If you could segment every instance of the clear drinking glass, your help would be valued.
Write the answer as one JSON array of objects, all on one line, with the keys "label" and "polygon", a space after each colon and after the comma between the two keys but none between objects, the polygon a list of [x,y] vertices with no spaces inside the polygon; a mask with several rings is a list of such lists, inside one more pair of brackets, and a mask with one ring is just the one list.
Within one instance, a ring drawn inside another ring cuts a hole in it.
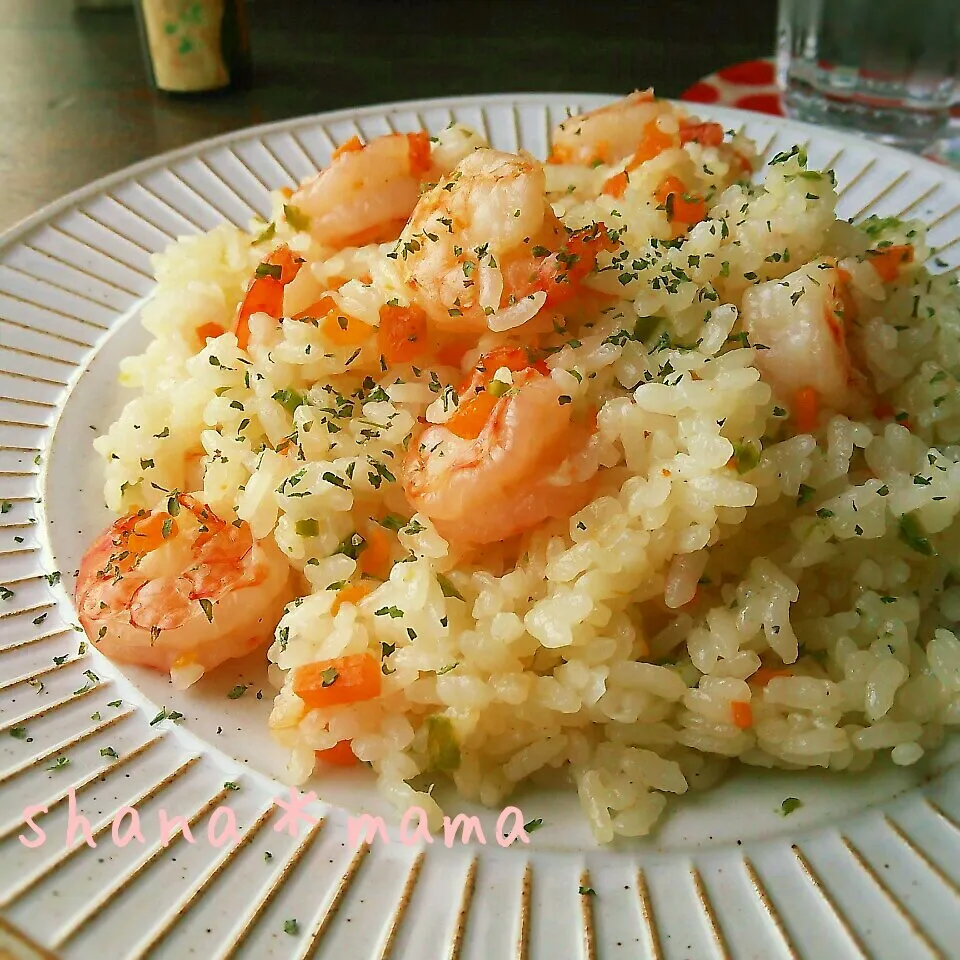
[{"label": "clear drinking glass", "polygon": [[777,74],[786,113],[798,119],[847,128],[910,149],[921,149],[946,131],[950,108],[960,93],[960,0],[779,0]]}]

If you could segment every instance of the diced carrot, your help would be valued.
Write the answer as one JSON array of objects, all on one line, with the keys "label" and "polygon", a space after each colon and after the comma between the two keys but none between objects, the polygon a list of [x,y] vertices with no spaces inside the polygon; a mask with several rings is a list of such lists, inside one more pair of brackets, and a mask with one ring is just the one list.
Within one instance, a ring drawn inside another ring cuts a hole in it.
[{"label": "diced carrot", "polygon": [[319,319],[336,310],[337,306],[333,298],[325,294],[318,300],[311,304],[303,310],[294,315],[292,319],[300,320],[311,319]]},{"label": "diced carrot", "polygon": [[476,439],[483,430],[498,402],[498,398],[485,390],[468,399],[462,400],[458,409],[445,424],[446,428],[456,435],[464,439]]},{"label": "diced carrot", "polygon": [[297,275],[304,262],[303,258],[298,257],[284,244],[280,244],[263,262],[281,267],[281,272],[278,282],[284,286],[290,283]]},{"label": "diced carrot", "polygon": [[367,595],[372,592],[373,586],[363,583],[357,584],[349,584],[338,591],[331,609],[331,615],[336,615],[342,605],[346,603],[357,604]]},{"label": "diced carrot", "polygon": [[359,555],[357,563],[361,573],[367,573],[385,580],[389,574],[390,564],[391,541],[384,528],[372,521],[368,528],[364,530],[362,535],[365,541],[365,547]]},{"label": "diced carrot", "polygon": [[436,356],[439,363],[446,366],[460,367],[464,355],[476,344],[470,341],[452,341],[438,348]]},{"label": "diced carrot", "polygon": [[626,170],[612,176],[605,181],[602,187],[601,192],[606,195],[618,198],[622,197],[629,182],[629,176]]},{"label": "diced carrot", "polygon": [[910,244],[905,245],[894,245],[878,250],[867,251],[870,262],[883,282],[888,284],[898,277],[901,267],[912,262],[914,255],[914,249]]},{"label": "diced carrot", "polygon": [[812,433],[818,427],[820,408],[820,400],[818,392],[812,387],[802,387],[796,391],[794,398],[793,419],[799,433]]},{"label": "diced carrot", "polygon": [[655,197],[658,203],[666,208],[669,221],[674,224],[691,226],[705,219],[707,214],[705,201],[697,195],[687,194],[685,185],[676,176],[669,176],[656,188]]},{"label": "diced carrot", "polygon": [[680,124],[679,136],[681,144],[685,144],[689,142],[696,142],[704,146],[714,147],[718,146],[723,142],[724,132],[722,125],[714,122],[694,123],[685,121]]},{"label": "diced carrot", "polygon": [[375,333],[375,329],[361,320],[342,313],[338,311],[334,311],[327,314],[321,328],[324,333],[331,342],[339,346],[354,346],[364,343]]},{"label": "diced carrot", "polygon": [[363,150],[365,145],[357,135],[354,136],[334,150],[330,160],[335,161],[341,156],[347,153]]},{"label": "diced carrot", "polygon": [[489,378],[493,377],[497,370],[505,367],[512,372],[519,372],[531,366],[531,357],[527,350],[521,347],[501,346],[482,355],[477,367],[487,374]]},{"label": "diced carrot", "polygon": [[286,187],[281,187],[279,192],[288,199],[292,197],[293,193],[293,188],[284,186]]},{"label": "diced carrot", "polygon": [[283,299],[283,284],[271,277],[260,277],[253,280],[240,307],[237,318],[236,334],[239,348],[244,349],[248,347],[250,338],[249,319],[253,314],[262,312],[276,318],[281,314]]},{"label": "diced carrot", "polygon": [[[832,307],[832,317],[828,318],[828,323],[838,344],[843,345],[845,338],[843,331],[843,326],[857,320],[859,309],[851,291],[852,278],[849,272],[841,268],[838,271],[838,281],[834,289],[835,295],[835,301]],[[835,320],[842,321],[838,325]]]},{"label": "diced carrot", "polygon": [[372,699],[381,694],[381,674],[379,662],[372,655],[364,653],[345,656],[330,660],[311,663],[296,668],[293,681],[293,691],[310,709],[323,708]]},{"label": "diced carrot", "polygon": [[788,677],[792,676],[791,672],[785,669],[781,669],[765,666],[760,666],[747,680],[748,684],[760,687],[764,687],[773,679],[780,677]]},{"label": "diced carrot", "polygon": [[380,308],[380,325],[378,329],[378,345],[380,352],[387,363],[401,363],[411,361],[423,353],[427,346],[427,315],[421,308],[415,306],[405,307],[387,304]]},{"label": "diced carrot", "polygon": [[[141,555],[151,552],[159,548],[166,540],[176,536],[178,532],[178,526],[176,520],[168,513],[162,512],[149,515],[135,525],[130,537],[129,546],[131,552]],[[164,537],[164,526],[169,521],[167,532]]]},{"label": "diced carrot", "polygon": [[276,319],[281,315],[283,307],[283,291],[285,286],[295,278],[302,264],[302,259],[297,258],[284,243],[266,257],[261,266],[280,267],[280,277],[269,275],[255,276],[248,285],[246,293],[238,309],[236,324],[236,335],[240,349],[246,349],[249,343],[249,318],[256,313],[263,312]]},{"label": "diced carrot", "polygon": [[750,728],[753,724],[753,719],[752,708],[750,702],[744,701],[731,701],[731,709],[734,725],[743,730]]},{"label": "diced carrot", "polygon": [[208,339],[214,339],[222,335],[225,331],[221,324],[213,322],[208,322],[199,326],[196,331],[200,340],[204,342]]},{"label": "diced carrot", "polygon": [[666,150],[677,145],[677,136],[663,132],[655,118],[644,125],[643,136],[637,149],[629,161],[627,169],[632,171],[642,163],[654,158]]},{"label": "diced carrot", "polygon": [[352,749],[351,740],[342,740],[332,747],[325,750],[321,750],[315,751],[316,759],[333,766],[347,767],[356,765],[359,761]]},{"label": "diced carrot", "polygon": [[612,251],[618,246],[603,223],[595,223],[574,231],[569,235],[559,251],[544,258],[538,265],[530,289],[516,292],[518,298],[534,291],[544,291],[548,295],[544,306],[553,307],[568,300],[579,292],[580,283],[594,268],[600,251]]},{"label": "diced carrot", "polygon": [[431,148],[429,134],[424,131],[407,134],[409,146],[409,154],[410,172],[417,177],[431,168]]}]

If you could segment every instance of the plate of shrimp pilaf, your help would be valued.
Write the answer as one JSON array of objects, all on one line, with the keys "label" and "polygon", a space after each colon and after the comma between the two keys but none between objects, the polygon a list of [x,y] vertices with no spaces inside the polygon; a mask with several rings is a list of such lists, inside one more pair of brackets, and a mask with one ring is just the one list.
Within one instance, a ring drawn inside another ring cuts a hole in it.
[{"label": "plate of shrimp pilaf", "polygon": [[[937,847],[953,843],[951,727],[960,722],[960,293],[957,289],[960,179],[925,162],[840,135],[728,110],[690,111],[643,90],[621,100],[537,98],[403,105],[266,128],[140,171],[62,218],[67,238],[81,215],[97,228],[89,247],[108,263],[99,286],[80,294],[145,332],[130,355],[114,353],[72,390],[45,470],[47,530],[69,589],[55,598],[59,614],[86,633],[78,655],[56,657],[88,678],[74,698],[116,683],[155,729],[169,729],[182,757],[209,750],[191,743],[191,705],[238,667],[264,670],[258,702],[234,736],[257,741],[278,781],[342,801],[347,813],[387,806],[385,839],[413,807],[440,837],[461,808],[488,826],[511,803],[525,812],[525,845],[505,887],[475,889],[476,855],[493,865],[495,849],[424,846],[436,901],[449,901],[452,950],[500,936],[506,949],[548,956],[636,937],[653,956],[676,930],[693,956],[771,941],[767,954],[905,956],[920,943],[936,955],[953,923],[937,898],[955,882]],[[343,892],[365,856],[393,865],[365,881],[401,905],[364,938],[332,918],[342,892],[308,908],[313,942],[337,935],[372,957],[399,936],[410,956],[429,955],[401,918],[422,859],[401,875],[378,841],[339,866]],[[94,453],[98,488],[79,499],[102,500],[114,519],[99,531],[56,491],[55,468]],[[32,358],[88,364],[65,330],[60,347],[13,341],[25,378],[52,384]],[[874,869],[892,838],[906,845],[929,904]],[[854,808],[884,802],[884,822],[841,832],[827,798],[847,791]],[[36,937],[80,957],[93,913],[64,914],[60,930]],[[718,876],[732,863],[759,909],[739,934],[725,920],[743,907]],[[519,919],[496,933],[463,922],[473,897],[497,911],[515,910]],[[541,837],[572,889],[529,885]],[[31,251],[66,262],[41,231],[9,256],[12,269],[31,276]],[[154,947],[176,927],[170,923],[130,934],[133,952]],[[230,682],[231,720],[244,717],[251,684]],[[286,955],[252,928],[222,940],[256,939],[253,956]],[[113,420],[80,437],[77,419],[100,405]],[[0,713],[27,736],[23,696]],[[277,892],[251,892],[251,925]],[[810,847],[777,840],[785,830],[809,832]],[[141,281],[140,254],[150,252],[156,284]],[[692,933],[672,900],[699,912]],[[275,869],[305,852],[291,839]],[[855,897],[835,899],[834,868]],[[791,902],[801,881],[821,898]],[[623,920],[622,889],[641,900]],[[42,448],[14,437],[6,450]]]}]

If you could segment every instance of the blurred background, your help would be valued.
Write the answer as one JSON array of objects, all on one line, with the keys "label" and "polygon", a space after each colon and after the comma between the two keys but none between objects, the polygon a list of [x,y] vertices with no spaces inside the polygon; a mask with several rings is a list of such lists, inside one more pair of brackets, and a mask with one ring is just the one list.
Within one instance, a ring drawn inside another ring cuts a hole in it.
[{"label": "blurred background", "polygon": [[487,0],[481,3],[397,0],[257,0],[245,4],[254,72],[247,87],[190,99],[168,97],[154,91],[131,1],[119,0],[0,0],[0,231],[67,192],[136,161],[197,140],[250,125],[320,111],[413,98],[530,91],[622,93],[652,85],[661,96],[675,97],[718,68],[774,54],[777,10],[775,0],[740,0],[734,7],[712,0],[648,0],[573,4],[555,0]]}]

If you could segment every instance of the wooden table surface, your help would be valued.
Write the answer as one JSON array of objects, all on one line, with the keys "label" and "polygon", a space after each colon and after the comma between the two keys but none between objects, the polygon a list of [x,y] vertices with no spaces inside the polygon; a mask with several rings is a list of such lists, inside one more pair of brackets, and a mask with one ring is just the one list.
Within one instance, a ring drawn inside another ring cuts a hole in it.
[{"label": "wooden table surface", "polygon": [[0,232],[72,189],[149,156],[214,135],[258,123],[337,108],[420,97],[526,91],[623,92],[653,84],[659,94],[675,97],[700,77],[724,65],[769,54],[774,44],[775,0],[743,0],[734,8],[717,0],[586,0],[580,3],[511,0],[410,2],[403,0],[257,0],[249,5],[255,75],[250,89],[197,100],[175,100],[153,92],[147,79],[132,9],[76,10],[71,0],[0,0]]}]

